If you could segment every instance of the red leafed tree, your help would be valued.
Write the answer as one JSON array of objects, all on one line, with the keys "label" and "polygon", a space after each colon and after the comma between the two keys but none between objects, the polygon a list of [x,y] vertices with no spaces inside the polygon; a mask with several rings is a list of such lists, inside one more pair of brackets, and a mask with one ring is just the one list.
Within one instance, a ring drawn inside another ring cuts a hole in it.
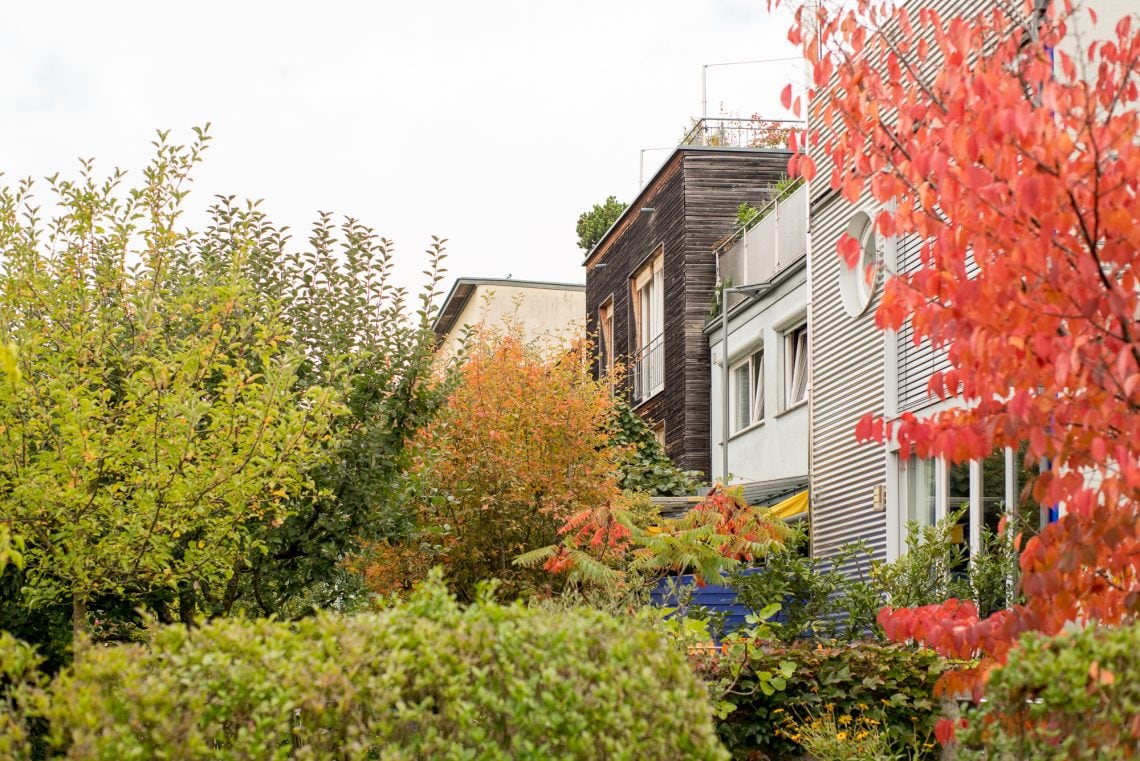
[{"label": "red leafed tree", "polygon": [[[1076,9],[1069,3],[978,3],[975,15],[953,15],[864,0],[835,9],[801,7],[789,36],[802,47],[813,69],[810,133],[793,136],[792,149],[812,148],[793,159],[793,172],[827,181],[851,202],[869,194],[885,208],[875,220],[879,235],[915,235],[925,241],[917,271],[889,274],[875,320],[884,329],[898,329],[909,316],[917,340],[927,339],[948,353],[951,369],[931,379],[930,393],[960,401],[953,409],[921,419],[907,413],[895,421],[865,417],[856,433],[864,438],[896,437],[902,452],[964,461],[1027,442],[1030,460],[1044,466],[1033,495],[1045,505],[1063,504],[1067,515],[1027,543],[1021,561],[1027,603],[981,621],[968,603],[881,613],[882,625],[894,638],[917,638],[953,654],[984,656],[980,668],[950,678],[949,687],[979,686],[1024,630],[1055,632],[1068,620],[1095,619],[1111,623],[1133,618],[1140,609],[1140,540],[1137,517],[1140,483],[1140,336],[1137,272],[1140,256],[1140,149],[1137,111],[1140,41],[1131,20],[1100,24],[1102,41],[1077,40],[1073,27],[1097,22],[1092,8]],[[858,256],[858,246],[848,237],[838,247],[850,265]],[[802,105],[787,89],[784,101],[798,110]]]}]

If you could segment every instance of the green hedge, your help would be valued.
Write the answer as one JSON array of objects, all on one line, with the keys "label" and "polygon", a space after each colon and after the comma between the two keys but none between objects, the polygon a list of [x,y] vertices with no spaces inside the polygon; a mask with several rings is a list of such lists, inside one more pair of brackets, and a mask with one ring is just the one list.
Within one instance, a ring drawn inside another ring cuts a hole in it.
[{"label": "green hedge", "polygon": [[[870,642],[831,645],[809,641],[800,641],[782,645],[761,645],[751,652],[744,674],[728,698],[736,708],[718,723],[718,735],[736,758],[799,758],[804,750],[792,739],[792,723],[826,715],[861,717],[878,722],[894,746],[915,749],[915,757],[936,757],[933,727],[941,711],[940,701],[932,696],[935,681],[945,668],[945,661],[932,651]],[[783,660],[797,664],[784,689],[766,695],[758,686],[757,674],[776,672]]]},{"label": "green hedge", "polygon": [[1025,634],[1018,648],[1010,653],[1007,664],[992,673],[985,689],[986,702],[964,711],[967,728],[958,732],[960,759],[1132,759],[1140,757],[1140,624],[1124,627],[1093,626],[1053,638]]},{"label": "green hedge", "polygon": [[715,734],[708,697],[682,656],[661,634],[600,613],[584,610],[558,614],[486,601],[464,608],[459,607],[437,579],[424,585],[408,602],[380,612],[349,618],[326,616],[294,623],[222,621],[191,630],[176,626],[159,630],[152,644],[83,649],[73,666],[55,679],[46,715],[56,753],[83,759],[296,758],[379,759],[726,758]]},{"label": "green hedge", "polygon": [[0,759],[19,759],[31,755],[33,750],[32,741],[35,727],[30,726],[31,703],[39,694],[38,688],[43,679],[38,669],[42,660],[37,657],[32,647],[0,630]]}]

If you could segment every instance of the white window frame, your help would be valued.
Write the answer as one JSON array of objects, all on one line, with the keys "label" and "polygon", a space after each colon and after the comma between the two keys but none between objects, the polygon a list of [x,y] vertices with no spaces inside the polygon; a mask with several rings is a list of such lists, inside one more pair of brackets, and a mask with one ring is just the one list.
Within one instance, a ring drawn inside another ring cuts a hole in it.
[{"label": "white window frame", "polygon": [[[765,422],[765,383],[764,350],[763,345],[753,349],[742,359],[730,366],[731,433],[735,434]],[[745,414],[743,420],[739,413],[743,408]],[[743,370],[743,384],[739,374]]]},{"label": "white window frame", "polygon": [[800,321],[783,331],[782,336],[783,343],[781,357],[783,368],[782,400],[784,411],[806,403],[810,391],[810,364],[808,354],[809,338],[807,333],[808,327],[806,321]]},{"label": "white window frame", "polygon": [[882,259],[874,227],[874,221],[870,211],[860,210],[853,215],[846,228],[845,234],[856,240],[859,247],[859,258],[854,268],[849,268],[845,262],[841,262],[839,282],[841,299],[845,310],[850,317],[857,318],[867,313],[877,288]]},{"label": "white window frame", "polygon": [[631,303],[634,327],[635,382],[637,386],[635,396],[638,401],[645,400],[664,390],[664,306],[663,245],[659,245],[653,255],[631,278]]},{"label": "white window frame", "polygon": [[[942,458],[934,458],[920,461],[912,455],[909,461],[896,456],[898,493],[899,497],[897,506],[898,544],[898,554],[905,552],[906,526],[912,514],[910,483],[912,463],[921,462],[924,467],[934,467],[934,521],[943,520],[950,512],[949,501],[950,464]],[[971,556],[981,551],[982,531],[985,515],[982,460],[969,461],[969,477],[967,521],[968,535],[962,538],[968,543]],[[1017,505],[1024,484],[1018,483],[1017,450],[1004,448],[1004,466],[1003,503],[1007,514],[1011,505]],[[919,525],[930,525],[921,520]]]}]

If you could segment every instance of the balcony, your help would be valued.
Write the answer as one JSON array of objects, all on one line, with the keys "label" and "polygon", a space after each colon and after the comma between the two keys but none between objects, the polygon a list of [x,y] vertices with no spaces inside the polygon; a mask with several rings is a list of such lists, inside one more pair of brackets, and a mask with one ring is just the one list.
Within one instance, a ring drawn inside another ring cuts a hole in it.
[{"label": "balcony", "polygon": [[632,401],[637,404],[646,400],[663,389],[664,385],[664,350],[663,333],[652,340],[635,355],[631,358],[632,370]]},{"label": "balcony", "polygon": [[720,278],[736,285],[765,282],[783,267],[803,257],[806,251],[807,189],[801,184],[793,184],[786,187],[719,243],[716,252]]}]

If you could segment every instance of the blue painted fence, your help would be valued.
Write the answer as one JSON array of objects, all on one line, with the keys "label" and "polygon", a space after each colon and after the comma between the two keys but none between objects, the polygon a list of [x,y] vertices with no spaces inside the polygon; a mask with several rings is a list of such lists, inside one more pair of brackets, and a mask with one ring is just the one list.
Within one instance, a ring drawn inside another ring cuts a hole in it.
[{"label": "blue painted fence", "polygon": [[[650,603],[658,607],[678,607],[677,592],[692,590],[686,605],[691,608],[702,607],[715,614],[724,614],[724,633],[728,633],[747,626],[746,617],[750,612],[746,606],[739,602],[736,591],[726,583],[718,586],[709,585],[702,587],[697,584],[695,576],[690,575],[663,578],[650,593]],[[767,572],[765,568],[744,569],[743,574],[748,575]],[[770,620],[781,623],[783,616],[782,611]],[[683,608],[679,613],[684,614]]]}]

